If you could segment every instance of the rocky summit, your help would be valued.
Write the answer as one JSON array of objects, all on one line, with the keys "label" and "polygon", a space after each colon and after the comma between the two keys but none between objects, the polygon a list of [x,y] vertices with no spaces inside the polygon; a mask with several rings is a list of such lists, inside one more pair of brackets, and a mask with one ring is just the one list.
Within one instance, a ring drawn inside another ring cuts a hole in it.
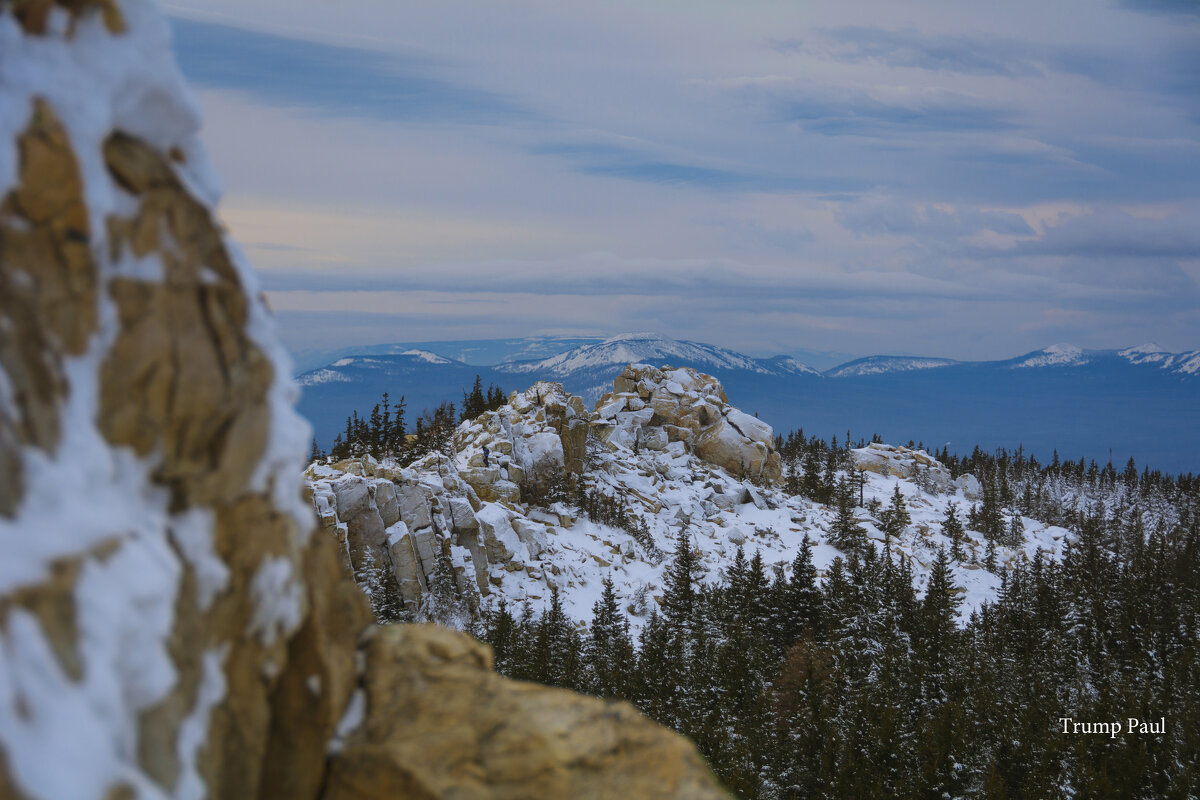
[{"label": "rocky summit", "polygon": [[[464,583],[489,585],[488,541],[522,544],[512,520],[484,513],[482,496],[503,504],[507,487],[545,480],[584,457],[580,410],[544,397],[540,418],[515,408],[494,434],[506,471],[472,488],[454,465],[423,464],[424,473],[391,473],[379,465],[345,465],[339,480],[316,480],[309,495],[345,547],[320,531],[300,488],[308,426],[293,410],[296,387],[254,278],[213,214],[217,188],[197,139],[199,115],[170,54],[168,25],[149,0],[15,0],[0,4],[0,368],[0,795],[15,800],[166,798],[314,798],[723,797],[692,745],[625,706],[504,680],[491,672],[488,651],[463,635],[431,626],[374,627],[368,603],[344,565],[386,564],[398,597],[418,602],[439,548],[474,559]],[[512,425],[513,412],[529,418],[528,430]]]},{"label": "rocky summit", "polygon": [[[664,555],[675,550],[682,536],[695,552],[705,580],[718,580],[740,547],[780,573],[788,570],[806,535],[815,543],[814,561],[822,571],[842,554],[830,535],[837,509],[788,491],[772,427],[730,405],[718,380],[694,369],[629,364],[591,410],[557,383],[541,382],[511,395],[501,407],[461,423],[441,451],[432,452],[405,466],[367,456],[307,467],[308,492],[328,537],[339,541],[341,554],[382,619],[431,619],[465,628],[480,611],[501,602],[544,606],[556,590],[567,613],[577,621],[586,621],[606,579],[612,579],[636,628],[658,609],[669,566]],[[980,498],[980,483],[968,473],[953,481],[947,468],[923,451],[878,442],[848,452],[866,505],[888,503],[899,487],[913,518],[913,526],[888,544],[880,518],[860,509],[856,521],[875,544],[906,554],[922,580],[941,546],[951,546],[941,527],[949,503],[965,508]],[[983,568],[984,543],[970,537],[965,560],[954,567],[956,583],[965,591],[964,616],[999,588],[998,576]],[[1023,519],[1028,535],[1018,546],[998,548],[998,562],[1021,561],[1038,550],[1057,552],[1065,530]]]}]

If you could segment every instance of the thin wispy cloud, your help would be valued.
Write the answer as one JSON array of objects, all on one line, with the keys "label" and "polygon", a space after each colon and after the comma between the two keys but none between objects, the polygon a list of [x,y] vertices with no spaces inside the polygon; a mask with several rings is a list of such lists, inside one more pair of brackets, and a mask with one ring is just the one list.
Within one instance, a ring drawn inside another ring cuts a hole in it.
[{"label": "thin wispy cloud", "polygon": [[414,53],[380,51],[293,38],[213,22],[179,17],[171,21],[179,62],[192,82],[200,86],[248,92],[264,102],[330,114],[413,122],[495,124],[531,119],[535,115],[506,97],[439,77],[437,63]]},{"label": "thin wispy cloud", "polygon": [[893,349],[962,358],[1003,357],[1063,340],[1100,348],[1153,340],[1177,349],[1200,347],[1200,244],[1193,232],[1200,197],[1200,30],[1192,2],[1014,1],[979,15],[969,7],[877,2],[852,9],[835,2],[741,6],[583,5],[524,0],[511,5],[299,0],[280,6],[272,0],[174,0],[177,49],[186,74],[202,88],[210,152],[227,183],[226,220],[264,274],[268,292],[292,344],[522,336],[543,331],[645,329],[648,317],[665,333],[747,349],[811,348],[865,353]]}]

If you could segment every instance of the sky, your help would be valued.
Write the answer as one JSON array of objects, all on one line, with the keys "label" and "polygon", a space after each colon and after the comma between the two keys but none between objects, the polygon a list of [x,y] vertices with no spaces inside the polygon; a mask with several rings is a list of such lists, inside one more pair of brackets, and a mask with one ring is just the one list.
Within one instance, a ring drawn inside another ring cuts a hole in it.
[{"label": "sky", "polygon": [[808,350],[929,355],[965,359],[1005,358],[1059,342],[1109,349],[1152,341],[1170,350],[1200,349],[1200,3],[1195,0],[1011,0],[1005,3],[644,0],[638,2],[329,0],[176,0],[164,3],[173,24],[177,55],[205,110],[204,142],[225,186],[222,217],[260,273],[286,342],[296,351],[378,343],[650,330],[761,355]]}]

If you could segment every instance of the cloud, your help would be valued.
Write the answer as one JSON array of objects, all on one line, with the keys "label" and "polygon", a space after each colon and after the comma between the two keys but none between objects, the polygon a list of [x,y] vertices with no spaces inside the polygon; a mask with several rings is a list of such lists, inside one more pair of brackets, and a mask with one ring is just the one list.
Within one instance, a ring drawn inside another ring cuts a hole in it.
[{"label": "cloud", "polygon": [[778,104],[781,119],[798,122],[808,131],[831,136],[845,135],[879,137],[911,136],[930,133],[997,131],[1014,127],[1012,109],[986,104],[967,96],[944,91],[931,91],[912,95],[903,102],[880,99],[864,94],[846,97],[810,96],[783,100]]},{"label": "cloud", "polygon": [[1119,0],[1118,5],[1125,9],[1149,14],[1164,15],[1177,15],[1187,17],[1200,18],[1200,6],[1193,0]]},{"label": "cloud", "polygon": [[1200,344],[1199,262],[1187,221],[1200,218],[1200,33],[1182,13],[1133,14],[1107,3],[1015,1],[980,10],[934,3],[815,4],[801,16],[786,4],[708,5],[686,15],[669,4],[566,4],[535,0],[508,6],[413,2],[332,4],[325,0],[292,0],[283,21],[273,0],[171,0],[187,14],[230,23],[177,21],[182,61],[202,89],[206,145],[230,192],[222,214],[261,270],[289,337],[363,342],[524,335],[549,328],[611,332],[654,324],[668,334],[747,349],[819,348],[868,353],[895,349],[956,357],[1005,356],[1063,338],[1094,347],[1153,339],[1178,347]]},{"label": "cloud", "polygon": [[926,35],[912,29],[896,31],[864,26],[844,26],[822,30],[823,35],[832,45],[825,53],[828,57],[847,62],[878,61],[893,67],[906,67],[965,74],[1016,77],[1041,77],[1044,73],[1033,57],[1037,50],[1024,42],[996,37],[983,37],[967,35]]},{"label": "cloud", "polygon": [[875,234],[914,235],[950,240],[966,237],[982,231],[989,231],[1007,236],[1032,236],[1035,232],[1021,215],[1009,212],[987,211],[976,208],[939,207],[934,205],[908,202],[887,195],[869,194],[852,203],[843,204],[837,218],[847,228],[858,233]]},{"label": "cloud", "polygon": [[[1154,51],[1132,51],[1128,43],[1088,43],[1070,42],[1050,43],[993,35],[925,33],[912,28],[896,30],[858,25],[822,29],[818,43],[809,49],[824,58],[848,64],[876,63],[895,68],[919,69],[943,74],[1006,78],[1041,83],[1054,73],[1087,78],[1097,83],[1131,90],[1174,95],[1195,95],[1200,84],[1200,43],[1195,36],[1180,35],[1158,42]],[[1164,13],[1190,14],[1200,18],[1200,4],[1191,0],[1148,2],[1146,10]],[[779,52],[801,52],[800,46],[785,51],[774,45]]]},{"label": "cloud", "polygon": [[1199,208],[1191,205],[1180,211],[1161,217],[1138,216],[1117,208],[1104,207],[1076,216],[1072,216],[1047,227],[1041,236],[1018,243],[1010,249],[1003,251],[1005,255],[1036,255],[1085,257],[1099,257],[1110,259],[1200,259],[1200,229],[1195,225]]},{"label": "cloud", "polygon": [[705,165],[664,157],[648,145],[637,147],[592,142],[580,143],[549,142],[533,146],[528,150],[531,154],[563,158],[580,174],[664,185],[682,185],[717,191],[790,192],[814,191],[825,192],[854,191],[865,189],[867,184],[859,180],[790,174],[782,170],[767,173],[755,171],[742,165],[726,166]]},{"label": "cloud", "polygon": [[296,39],[195,19],[173,17],[171,21],[177,58],[188,80],[200,86],[245,91],[268,103],[332,114],[400,121],[489,124],[531,119],[535,115],[508,98],[439,77],[440,64],[410,52],[388,52]]}]

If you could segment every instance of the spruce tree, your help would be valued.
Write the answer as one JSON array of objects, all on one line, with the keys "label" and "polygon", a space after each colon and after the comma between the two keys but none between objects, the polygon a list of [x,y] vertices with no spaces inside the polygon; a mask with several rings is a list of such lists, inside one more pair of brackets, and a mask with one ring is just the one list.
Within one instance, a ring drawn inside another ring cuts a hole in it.
[{"label": "spruce tree", "polygon": [[817,572],[813,562],[813,542],[806,534],[791,565],[791,574],[788,579],[779,581],[782,585],[776,594],[778,607],[776,613],[774,626],[778,653],[782,653],[801,637],[806,628],[814,632],[821,630],[820,617],[821,596],[816,582]]},{"label": "spruce tree", "polygon": [[603,583],[603,591],[600,599],[594,604],[592,621],[584,647],[583,656],[587,677],[585,684],[589,692],[599,697],[628,699],[630,695],[630,669],[633,662],[633,646],[628,619],[619,607],[612,578],[606,578]]},{"label": "spruce tree", "polygon": [[950,556],[960,563],[964,560],[965,554],[963,548],[965,533],[961,520],[957,516],[957,504],[951,502],[947,504],[942,526],[942,532],[951,542]]},{"label": "spruce tree", "polygon": [[854,514],[853,497],[852,491],[848,483],[844,480],[839,483],[836,493],[837,515],[829,531],[829,539],[831,544],[846,553],[862,549],[866,544],[866,530],[858,524]]},{"label": "spruce tree", "polygon": [[693,623],[693,616],[695,601],[695,585],[699,569],[686,529],[678,533],[672,563],[666,578],[666,584],[662,604],[665,623],[674,636],[685,638]]},{"label": "spruce tree", "polygon": [[889,547],[891,538],[899,538],[911,523],[911,517],[908,511],[906,502],[900,488],[899,482],[897,483],[888,505],[881,514],[881,522],[885,535],[885,541]]}]

